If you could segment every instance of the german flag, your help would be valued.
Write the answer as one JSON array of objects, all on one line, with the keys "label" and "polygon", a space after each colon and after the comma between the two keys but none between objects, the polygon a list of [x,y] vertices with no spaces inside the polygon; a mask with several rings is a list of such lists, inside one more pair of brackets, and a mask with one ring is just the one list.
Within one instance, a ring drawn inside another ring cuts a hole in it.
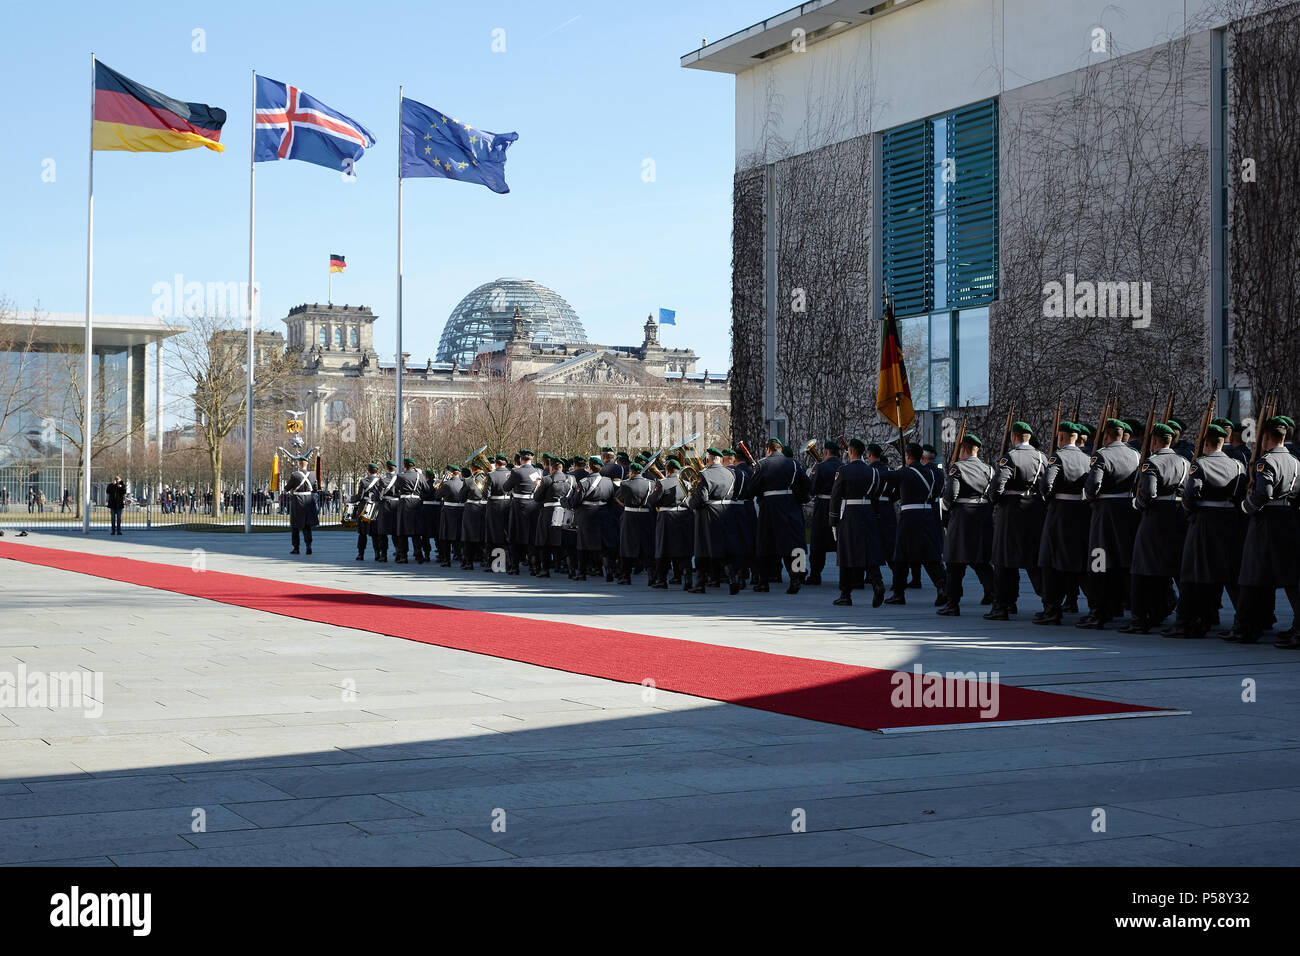
[{"label": "german flag", "polygon": [[901,431],[908,429],[913,423],[915,416],[892,299],[887,297],[882,332],[882,342],[877,395],[877,411]]},{"label": "german flag", "polygon": [[96,61],[93,149],[159,152],[179,151],[203,146],[219,152],[226,148],[219,141],[220,131],[228,115],[224,110],[204,104],[183,102],[141,85]]},{"label": "german flag", "polygon": [[346,266],[345,257],[337,254],[330,255],[330,267],[329,271],[332,273],[344,273]]}]

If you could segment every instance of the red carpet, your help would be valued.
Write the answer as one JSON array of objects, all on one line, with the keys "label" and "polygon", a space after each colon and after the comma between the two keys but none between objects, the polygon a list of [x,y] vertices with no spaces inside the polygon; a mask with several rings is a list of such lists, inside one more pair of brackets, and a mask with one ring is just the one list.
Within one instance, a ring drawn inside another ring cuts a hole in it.
[{"label": "red carpet", "polygon": [[214,571],[195,572],[187,567],[0,542],[0,557],[60,569],[310,621],[371,632],[631,684],[652,680],[658,689],[824,722],[869,730],[1170,713],[1162,709],[997,685],[996,716],[982,718],[975,693],[995,689],[986,683],[938,678],[929,684],[930,696],[907,684],[906,707],[894,704],[904,693],[895,676],[910,674],[690,641],[460,609],[366,593],[331,589]]}]

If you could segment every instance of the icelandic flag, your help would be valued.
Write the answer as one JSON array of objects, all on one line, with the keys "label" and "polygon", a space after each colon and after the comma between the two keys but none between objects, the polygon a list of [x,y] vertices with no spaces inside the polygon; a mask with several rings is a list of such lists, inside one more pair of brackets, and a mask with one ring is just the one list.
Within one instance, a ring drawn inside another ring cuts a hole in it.
[{"label": "icelandic flag", "polygon": [[376,142],[375,137],[361,124],[331,108],[293,86],[259,75],[256,82],[256,140],[254,161],[260,162],[287,159],[296,159],[351,174],[353,164]]},{"label": "icelandic flag", "polygon": [[659,321],[660,325],[669,324],[675,325],[675,311],[663,308],[659,308]]}]

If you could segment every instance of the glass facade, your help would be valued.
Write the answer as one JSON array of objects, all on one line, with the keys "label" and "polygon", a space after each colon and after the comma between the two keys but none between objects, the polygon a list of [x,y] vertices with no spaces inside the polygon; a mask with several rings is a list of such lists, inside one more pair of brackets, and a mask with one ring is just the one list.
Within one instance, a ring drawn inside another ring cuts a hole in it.
[{"label": "glass facade", "polygon": [[556,345],[587,342],[585,332],[577,314],[565,300],[553,291],[531,280],[503,278],[480,286],[468,294],[454,309],[443,330],[436,358],[438,362],[456,362],[463,366],[470,365],[478,353],[502,348],[510,336],[512,317],[517,307],[528,322],[528,340],[544,345]]}]

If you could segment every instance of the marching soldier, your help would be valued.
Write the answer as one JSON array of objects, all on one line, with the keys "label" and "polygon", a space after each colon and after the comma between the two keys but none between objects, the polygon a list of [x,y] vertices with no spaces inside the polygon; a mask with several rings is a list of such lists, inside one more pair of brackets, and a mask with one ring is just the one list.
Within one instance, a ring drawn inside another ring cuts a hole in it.
[{"label": "marching soldier", "polygon": [[630,477],[622,481],[615,492],[615,500],[622,505],[619,553],[621,565],[619,584],[630,585],[632,575],[639,566],[648,569],[648,584],[654,585],[654,558],[655,516],[649,502],[655,489],[653,483],[643,475],[643,465],[638,461],[629,464]]},{"label": "marching soldier", "polygon": [[855,437],[848,442],[848,460],[837,471],[831,488],[830,519],[837,544],[840,595],[833,603],[838,606],[852,605],[851,591],[862,587],[864,574],[873,587],[873,607],[878,608],[884,603],[886,591],[880,570],[885,558],[874,508],[881,471],[862,462],[862,456],[867,447]]},{"label": "marching soldier", "polygon": [[1240,567],[1246,520],[1240,509],[1248,485],[1246,465],[1225,450],[1224,443],[1229,434],[1222,426],[1212,425],[1207,428],[1202,456],[1190,465],[1182,489],[1182,508],[1187,516],[1187,530],[1180,559],[1178,604],[1175,624],[1161,633],[1176,638],[1203,638],[1217,618],[1221,597],[1226,588],[1235,608],[1240,606],[1236,584]]},{"label": "marching soldier", "polygon": [[468,479],[463,482],[461,499],[465,506],[461,527],[461,538],[462,570],[473,570],[476,562],[481,560],[482,545],[484,540],[486,512],[488,503],[486,477],[481,465],[475,459],[468,470]]},{"label": "marching soldier", "polygon": [[1192,463],[1172,448],[1176,431],[1167,424],[1157,422],[1152,429],[1149,458],[1140,466],[1133,507],[1141,514],[1135,537],[1131,570],[1132,584],[1130,603],[1133,620],[1119,632],[1147,634],[1174,610],[1175,602],[1173,583],[1179,576],[1186,533],[1186,520],[1181,504],[1181,494]]},{"label": "marching soldier", "polygon": [[[1269,604],[1277,588],[1285,588],[1293,607],[1300,603],[1297,582],[1300,578],[1300,531],[1297,527],[1295,501],[1300,492],[1300,462],[1284,445],[1287,428],[1284,418],[1274,417],[1261,424],[1260,455],[1251,472],[1252,485],[1242,508],[1249,515],[1238,581],[1240,600],[1237,622],[1225,641],[1247,644],[1255,644],[1269,623]],[[1295,649],[1297,643],[1294,633],[1289,637],[1280,637],[1277,646]]]},{"label": "marching soldier", "polygon": [[830,494],[836,472],[842,464],[839,443],[829,438],[823,443],[822,459],[813,466],[810,477],[813,502],[811,537],[809,558],[811,570],[803,583],[807,585],[820,585],[822,572],[825,566],[827,553],[836,550],[836,544],[831,530],[830,513]]},{"label": "marching soldier", "polygon": [[565,460],[557,456],[544,455],[543,460],[549,464],[549,473],[543,476],[538,483],[533,496],[538,503],[537,552],[540,560],[539,577],[549,578],[553,567],[557,572],[563,563],[565,514],[564,503],[568,495],[572,479],[563,470]]},{"label": "marching soldier", "polygon": [[1251,450],[1240,438],[1240,425],[1228,419],[1223,417],[1212,419],[1212,424],[1224,431],[1227,436],[1227,441],[1223,443],[1222,451],[1227,455],[1240,461],[1243,465],[1248,467],[1250,463]]},{"label": "marching soldier", "polygon": [[1083,498],[1083,488],[1090,466],[1089,456],[1077,444],[1085,426],[1063,421],[1059,426],[1056,452],[1047,459],[1041,493],[1047,503],[1037,555],[1042,581],[1043,610],[1032,619],[1035,625],[1060,625],[1066,607],[1074,598],[1088,566],[1091,507]]},{"label": "marching soldier", "polygon": [[291,554],[300,554],[300,532],[306,545],[306,554],[312,554],[312,528],[319,524],[315,495],[316,487],[314,479],[307,469],[307,457],[299,456],[296,460],[299,466],[288,478],[285,485],[285,491],[289,505],[292,548]]},{"label": "marching soldier", "polygon": [[562,539],[567,557],[569,579],[576,580],[580,574],[586,574],[585,556],[579,545],[579,535],[577,523],[577,513],[574,509],[574,494],[579,484],[591,474],[588,468],[589,460],[584,456],[579,455],[571,458],[567,474],[570,480],[566,498],[562,506],[566,513]]},{"label": "marching soldier", "polygon": [[945,590],[947,602],[937,613],[942,616],[959,616],[965,572],[968,566],[973,569],[985,593],[995,593],[996,582],[991,561],[993,542],[993,505],[989,494],[994,478],[994,469],[978,457],[982,441],[975,434],[965,434],[958,446],[956,460],[949,469],[943,493],[943,500],[949,515],[947,533],[943,554],[947,577]]},{"label": "marching soldier", "polygon": [[373,507],[377,508],[378,495],[381,488],[381,481],[378,475],[378,465],[372,462],[367,465],[367,475],[358,479],[351,501],[355,508],[358,535],[357,540],[357,561],[364,561],[367,539],[372,541],[372,551],[377,559],[380,552],[377,537],[374,533],[375,521],[364,517],[366,506],[371,502],[377,502]]},{"label": "marching soldier", "polygon": [[397,476],[396,463],[390,459],[385,462],[386,474],[381,478],[382,486],[379,497],[377,541],[379,548],[376,562],[387,563],[389,538],[396,534],[396,521],[400,500],[396,487]]},{"label": "marching soldier", "polygon": [[922,450],[920,444],[910,443],[905,446],[905,467],[897,473],[899,512],[893,559],[894,574],[892,584],[893,593],[884,602],[891,605],[904,605],[908,568],[914,562],[921,564],[938,592],[935,605],[941,607],[947,604],[946,585],[946,574],[942,563],[941,552],[928,527],[931,499],[935,491],[934,482],[928,470],[921,463]]},{"label": "marching soldier", "polygon": [[464,482],[460,469],[454,465],[448,465],[438,489],[439,511],[438,537],[439,567],[451,567],[453,559],[460,559],[463,565],[463,553],[460,542],[465,505],[463,500]]},{"label": "marching soldier", "polygon": [[734,524],[730,514],[737,477],[733,471],[722,464],[722,451],[711,446],[706,452],[706,465],[688,500],[688,506],[695,516],[693,549],[696,557],[695,582],[689,593],[704,594],[709,581],[720,582],[724,574],[728,577],[731,595],[737,594],[741,589],[737,574],[728,562],[735,549],[730,539]]},{"label": "marching soldier", "polygon": [[409,543],[411,537],[419,535],[420,531],[422,504],[422,492],[425,485],[424,477],[416,467],[412,458],[403,458],[404,470],[398,474],[393,486],[393,492],[396,498],[394,510],[394,537],[396,552],[395,563],[408,563]]},{"label": "marching soldier", "polygon": [[605,574],[607,582],[613,582],[618,560],[620,541],[620,531],[621,509],[616,503],[615,495],[620,485],[628,476],[629,457],[625,451],[614,452],[602,449],[603,463],[599,473],[611,483],[610,496],[600,514],[603,522],[603,553],[605,557]]},{"label": "marching soldier", "polygon": [[499,453],[493,461],[494,468],[488,475],[486,490],[488,499],[484,525],[485,571],[492,571],[493,553],[500,549],[509,563],[508,532],[512,511],[511,493],[506,487],[512,473],[508,459]]},{"label": "marching soldier", "polygon": [[[898,572],[893,558],[897,534],[897,515],[894,502],[898,499],[898,476],[885,459],[883,447],[874,442],[866,445],[866,459],[869,466],[877,472],[877,480],[874,485],[872,504],[885,558],[891,571],[891,586],[895,586]],[[902,586],[896,586],[899,591]]]},{"label": "marching soldier", "polygon": [[1195,457],[1195,451],[1192,447],[1192,443],[1185,438],[1186,425],[1180,418],[1172,417],[1164,424],[1172,430],[1173,437],[1170,446],[1172,451],[1176,454],[1183,457],[1189,461]]},{"label": "marching soldier", "polygon": [[1138,466],[1139,454],[1122,442],[1123,423],[1113,418],[1107,420],[1101,435],[1102,444],[1092,456],[1083,491],[1084,499],[1092,504],[1088,543],[1090,562],[1089,613],[1075,625],[1085,629],[1104,629],[1105,624],[1121,614],[1131,566],[1137,515],[1132,506],[1131,491]]},{"label": "marching soldier", "polygon": [[754,590],[761,593],[769,592],[771,581],[776,580],[783,561],[790,578],[787,593],[796,594],[800,589],[805,572],[795,570],[796,555],[806,550],[807,542],[802,506],[808,499],[809,480],[794,460],[781,452],[782,442],[771,437],[765,445],[767,454],[753,469],[750,493],[758,505],[756,547],[757,559]]},{"label": "marching soldier", "polygon": [[601,473],[602,463],[600,458],[593,456],[589,460],[589,473],[574,485],[569,495],[568,506],[573,512],[577,531],[577,547],[579,551],[580,567],[576,580],[586,580],[588,569],[594,570],[603,566],[607,581],[613,581],[612,556],[605,547],[605,519],[603,513],[614,493],[613,480]]},{"label": "marching soldier", "polygon": [[530,566],[530,576],[538,573],[535,549],[536,524],[538,505],[533,499],[533,493],[542,476],[541,470],[533,464],[533,454],[531,450],[521,449],[518,454],[519,463],[510,473],[505,485],[506,490],[512,497],[511,519],[507,532],[507,538],[510,543],[510,563],[507,573],[519,575],[521,562],[527,560]]},{"label": "marching soldier", "polygon": [[742,590],[752,577],[757,584],[757,576],[754,569],[757,540],[757,514],[753,488],[754,469],[747,460],[742,459],[734,449],[722,449],[722,465],[732,471],[735,481],[731,495],[732,504],[727,513],[728,528],[727,537],[730,548],[728,559],[736,582]]},{"label": "marching soldier", "polygon": [[[681,466],[677,460],[671,458],[665,464],[666,474],[656,485],[647,504],[655,511],[655,566],[651,573],[653,587],[665,589],[671,584],[683,584],[684,591],[693,588],[692,572],[690,566],[694,529],[694,519],[686,505],[688,494],[679,476]],[[672,568],[672,578],[668,578],[669,564]]]},{"label": "marching soldier", "polygon": [[991,496],[994,506],[994,537],[991,557],[998,583],[992,608],[984,617],[990,620],[1007,621],[1017,609],[1021,568],[1025,570],[1036,593],[1042,593],[1038,559],[1044,516],[1041,489],[1046,457],[1031,445],[1032,428],[1022,420],[1012,424],[1011,435],[1012,446],[998,461]]},{"label": "marching soldier", "polygon": [[434,543],[437,538],[441,507],[438,494],[439,484],[436,472],[432,469],[426,469],[424,473],[425,481],[420,493],[421,499],[420,533],[416,542],[416,553],[417,563],[424,563],[431,560]]}]

